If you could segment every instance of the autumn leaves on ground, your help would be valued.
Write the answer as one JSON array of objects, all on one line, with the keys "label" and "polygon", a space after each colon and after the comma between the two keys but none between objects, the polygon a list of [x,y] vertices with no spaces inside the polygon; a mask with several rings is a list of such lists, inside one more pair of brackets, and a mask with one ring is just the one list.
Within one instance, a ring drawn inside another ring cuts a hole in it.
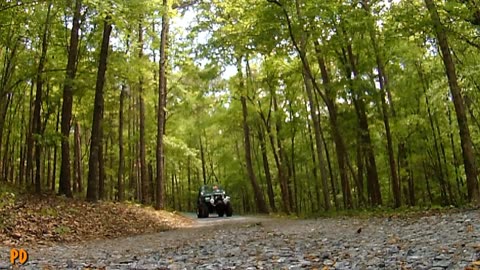
[{"label": "autumn leaves on ground", "polygon": [[47,196],[18,195],[5,191],[0,198],[0,245],[14,247],[26,245],[49,245],[57,242],[76,242],[119,237],[163,231],[189,225],[192,221],[188,218],[165,211],[156,211],[152,208],[132,204],[107,202],[89,203],[83,200],[67,199],[63,197]]}]

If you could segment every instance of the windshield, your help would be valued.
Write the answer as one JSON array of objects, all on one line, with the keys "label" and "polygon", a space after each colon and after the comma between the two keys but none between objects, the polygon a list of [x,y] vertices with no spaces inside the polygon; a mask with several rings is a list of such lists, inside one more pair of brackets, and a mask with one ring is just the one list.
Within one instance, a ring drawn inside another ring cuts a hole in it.
[{"label": "windshield", "polygon": [[223,190],[220,186],[216,185],[212,186],[203,186],[201,187],[201,191],[203,191],[205,193],[212,193],[223,192]]}]

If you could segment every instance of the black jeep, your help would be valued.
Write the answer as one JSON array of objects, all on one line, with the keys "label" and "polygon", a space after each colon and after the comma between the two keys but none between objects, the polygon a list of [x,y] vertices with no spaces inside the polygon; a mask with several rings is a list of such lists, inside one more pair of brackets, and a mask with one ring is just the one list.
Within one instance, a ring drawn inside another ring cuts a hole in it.
[{"label": "black jeep", "polygon": [[219,217],[223,217],[225,215],[228,217],[232,216],[233,210],[230,201],[230,197],[225,195],[225,191],[217,186],[216,185],[212,186],[204,185],[199,190],[197,202],[197,218],[206,218],[212,213],[217,213]]}]

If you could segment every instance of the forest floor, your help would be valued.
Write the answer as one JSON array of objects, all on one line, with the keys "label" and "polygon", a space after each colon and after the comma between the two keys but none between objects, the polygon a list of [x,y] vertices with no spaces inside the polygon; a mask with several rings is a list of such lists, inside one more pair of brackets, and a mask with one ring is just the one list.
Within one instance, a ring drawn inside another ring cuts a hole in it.
[{"label": "forest floor", "polygon": [[[480,269],[480,210],[439,212],[420,215],[373,217],[340,217],[309,219],[290,219],[265,216],[236,216],[229,218],[212,217],[200,220],[165,212],[156,212],[151,209],[112,203],[90,204],[80,201],[68,201],[53,202],[46,199],[26,203],[23,210],[19,208],[14,210],[22,219],[11,230],[7,236],[0,234],[6,244],[28,250],[30,260],[20,269],[324,269]],[[9,248],[0,245],[0,269],[8,269]],[[34,244],[29,237],[42,233],[56,236]],[[62,240],[61,226],[68,227]]]},{"label": "forest floor", "polygon": [[27,247],[55,245],[57,243],[68,243],[104,239],[108,239],[141,234],[158,232],[186,226],[192,223],[192,219],[166,211],[156,211],[150,207],[144,207],[133,204],[108,202],[90,203],[83,200],[47,195],[42,196],[18,195],[11,193],[4,193],[0,198],[0,246],[13,247],[23,246]]}]

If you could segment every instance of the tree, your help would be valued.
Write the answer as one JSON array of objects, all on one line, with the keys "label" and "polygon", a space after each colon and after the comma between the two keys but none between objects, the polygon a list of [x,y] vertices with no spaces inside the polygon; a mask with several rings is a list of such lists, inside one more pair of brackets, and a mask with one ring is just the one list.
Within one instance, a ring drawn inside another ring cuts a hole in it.
[{"label": "tree", "polygon": [[254,196],[258,212],[263,213],[267,213],[269,212],[262,192],[256,178],[253,167],[251,150],[250,133],[250,129],[248,123],[248,113],[246,101],[246,94],[247,90],[245,87],[243,75],[241,68],[242,57],[237,58],[237,69],[239,76],[240,81],[239,85],[239,89],[241,92],[240,99],[242,106],[244,141],[245,158],[246,162],[246,167],[251,184],[254,191]]},{"label": "tree", "polygon": [[75,3],[69,47],[68,56],[68,60],[66,70],[66,77],[64,82],[63,95],[61,129],[62,136],[61,151],[61,161],[60,174],[59,189],[58,193],[66,195],[68,197],[72,197],[71,184],[71,176],[70,153],[69,141],[71,125],[73,98],[74,82],[76,75],[76,65],[78,57],[79,32],[80,28],[80,20],[82,5],[82,0],[76,0]]},{"label": "tree", "polygon": [[102,142],[103,142],[102,134],[103,134],[102,126],[104,110],[104,93],[105,75],[107,67],[107,62],[109,47],[110,36],[112,29],[111,16],[107,15],[104,20],[104,24],[101,47],[100,51],[95,92],[94,110],[93,115],[90,149],[89,166],[87,192],[87,200],[95,202],[99,197],[99,166],[100,158],[99,153],[103,146]]},{"label": "tree", "polygon": [[164,192],[165,178],[164,164],[165,160],[164,151],[164,141],[166,114],[167,82],[166,72],[167,64],[167,44],[169,29],[169,12],[167,0],[163,0],[164,12],[162,16],[162,23],[160,47],[159,72],[158,95],[157,129],[156,154],[156,198],[155,209],[163,209],[165,206],[165,196]]},{"label": "tree", "polygon": [[458,83],[455,65],[453,61],[447,36],[441,23],[439,15],[433,0],[425,0],[425,3],[430,15],[434,28],[442,55],[442,59],[445,67],[445,71],[452,96],[458,123],[466,178],[467,178],[467,182],[468,200],[476,204],[480,204],[480,194],[477,177],[477,167],[475,163],[475,159],[471,136],[465,109],[465,102],[461,93],[461,89]]}]

